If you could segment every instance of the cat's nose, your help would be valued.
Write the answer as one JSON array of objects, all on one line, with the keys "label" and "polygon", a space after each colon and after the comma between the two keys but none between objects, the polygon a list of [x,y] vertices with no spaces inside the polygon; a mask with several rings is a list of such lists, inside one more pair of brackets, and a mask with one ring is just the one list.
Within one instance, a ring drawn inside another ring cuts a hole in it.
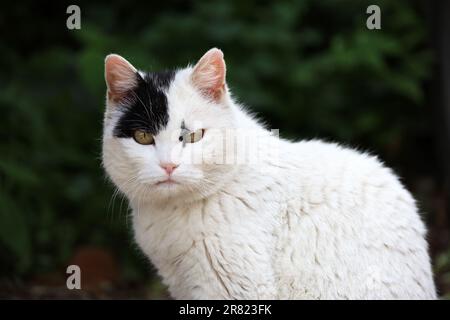
[{"label": "cat's nose", "polygon": [[174,172],[173,171],[179,166],[173,163],[160,163],[160,167],[164,169],[168,175],[170,175]]}]

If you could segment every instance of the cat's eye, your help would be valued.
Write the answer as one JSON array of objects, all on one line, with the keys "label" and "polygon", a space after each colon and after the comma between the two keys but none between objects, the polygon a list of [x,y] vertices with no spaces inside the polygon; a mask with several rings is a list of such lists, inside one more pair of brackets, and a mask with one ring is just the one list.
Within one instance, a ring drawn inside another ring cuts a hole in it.
[{"label": "cat's eye", "polygon": [[180,141],[182,141],[185,143],[193,143],[197,142],[202,139],[204,135],[205,129],[200,129],[193,132],[187,133],[180,137]]},{"label": "cat's eye", "polygon": [[149,133],[145,131],[141,130],[136,130],[134,133],[133,137],[136,142],[143,145],[147,145],[154,144],[154,136]]}]

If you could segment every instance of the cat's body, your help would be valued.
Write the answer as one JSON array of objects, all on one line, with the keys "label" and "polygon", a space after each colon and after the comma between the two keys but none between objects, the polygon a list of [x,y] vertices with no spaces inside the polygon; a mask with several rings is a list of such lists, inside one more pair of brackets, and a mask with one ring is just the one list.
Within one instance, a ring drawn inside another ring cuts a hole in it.
[{"label": "cat's body", "polygon": [[[111,178],[130,201],[136,241],[158,270],[174,298],[184,299],[436,299],[425,235],[426,231],[413,199],[390,170],[384,167],[376,158],[333,144],[318,141],[288,142],[266,134],[266,130],[243,111],[230,97],[224,84],[225,69],[221,53],[212,49],[195,67],[180,71],[167,82],[151,80],[158,92],[166,96],[168,119],[153,135],[152,155],[144,154],[149,151],[116,130],[127,111],[120,110],[121,103],[113,103],[115,76],[108,78],[108,60],[107,65],[107,79],[109,90],[109,104],[105,118],[104,149],[104,165]],[[208,160],[220,158],[224,154],[211,152],[213,146],[221,137],[211,128],[245,128],[261,133],[260,143],[256,143],[257,163],[221,164],[188,163],[184,154],[189,151],[195,153],[201,147]],[[201,142],[180,146],[170,134],[186,124],[195,128],[194,121],[199,119],[206,130]],[[162,173],[154,174],[156,166],[146,164],[167,159],[169,152],[171,161],[177,162],[173,176],[177,183],[161,182]],[[122,68],[114,75],[129,77]],[[275,146],[276,152],[267,151],[268,146]],[[161,100],[149,98],[149,105]],[[145,104],[141,97],[132,101]],[[133,68],[120,61],[121,67]],[[134,89],[137,85],[132,81],[128,81]],[[218,78],[213,75],[223,72]]]},{"label": "cat's body", "polygon": [[137,242],[155,265],[175,297],[189,299],[209,298],[222,299],[285,299],[434,298],[434,289],[429,266],[425,230],[418,216],[414,201],[393,175],[376,160],[347,149],[317,141],[283,145],[283,168],[277,168],[279,174],[268,177],[246,168],[213,195],[191,203],[169,203],[162,205],[134,205],[133,219]]}]

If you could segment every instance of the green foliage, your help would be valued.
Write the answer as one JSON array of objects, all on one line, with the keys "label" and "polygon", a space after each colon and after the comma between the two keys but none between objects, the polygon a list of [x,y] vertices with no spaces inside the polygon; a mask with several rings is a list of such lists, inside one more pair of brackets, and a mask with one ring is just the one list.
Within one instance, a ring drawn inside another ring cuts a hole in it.
[{"label": "green foliage", "polygon": [[[367,31],[365,10],[372,1],[353,0],[343,1],[215,1],[163,2],[142,7],[127,1],[110,4],[82,3],[82,30],[70,31],[65,28],[65,8],[62,4],[48,14],[45,8],[16,6],[0,18],[0,25],[16,29],[15,36],[5,35],[0,46],[0,113],[2,117],[0,129],[0,273],[7,275],[26,275],[53,270],[67,262],[76,246],[90,244],[108,247],[118,255],[128,277],[132,278],[144,275],[143,261],[132,244],[126,217],[126,204],[121,209],[119,200],[114,210],[111,205],[112,189],[101,170],[100,151],[101,128],[104,100],[103,59],[106,54],[115,52],[123,55],[140,69],[155,70],[193,63],[210,47],[217,46],[224,51],[227,62],[229,84],[236,96],[260,115],[273,128],[280,128],[282,136],[298,138],[324,137],[373,149],[400,169],[415,146],[414,139],[429,134],[424,112],[423,82],[430,73],[430,53],[424,50],[425,34],[423,17],[411,1],[376,1],[382,9],[382,30]],[[32,26],[17,21],[34,21]]]}]

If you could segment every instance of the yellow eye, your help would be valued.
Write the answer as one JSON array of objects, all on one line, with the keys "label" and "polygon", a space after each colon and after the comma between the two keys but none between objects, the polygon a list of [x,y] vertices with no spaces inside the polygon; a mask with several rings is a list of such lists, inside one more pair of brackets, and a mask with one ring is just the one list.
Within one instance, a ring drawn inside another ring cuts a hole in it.
[{"label": "yellow eye", "polygon": [[200,129],[193,132],[185,134],[182,138],[182,141],[185,143],[193,143],[197,142],[202,139],[204,135],[205,129]]},{"label": "yellow eye", "polygon": [[140,130],[136,130],[134,133],[133,137],[136,142],[143,145],[147,145],[154,144],[154,138],[150,133]]}]

